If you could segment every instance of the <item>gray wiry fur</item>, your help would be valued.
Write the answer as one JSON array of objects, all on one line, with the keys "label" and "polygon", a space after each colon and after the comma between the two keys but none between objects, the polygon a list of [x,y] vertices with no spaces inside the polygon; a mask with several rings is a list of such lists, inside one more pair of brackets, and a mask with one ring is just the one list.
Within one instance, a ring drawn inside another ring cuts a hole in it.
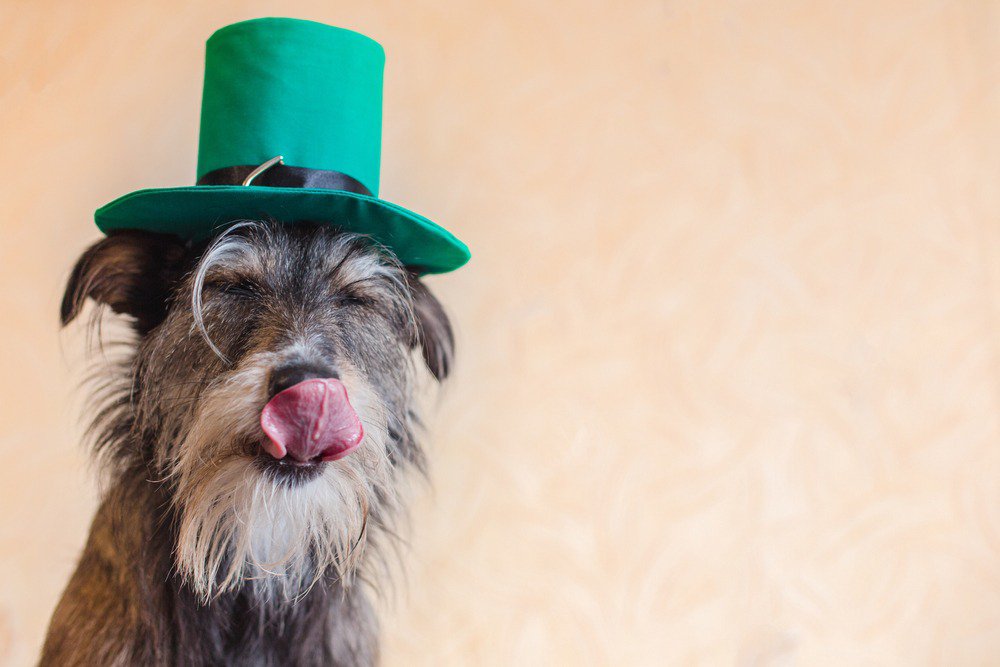
[{"label": "gray wiry fur", "polygon": [[[64,324],[76,317],[87,297],[132,317],[137,338],[125,361],[112,374],[92,428],[97,449],[109,482],[78,567],[52,619],[41,665],[366,665],[377,662],[378,632],[367,589],[385,575],[379,566],[400,514],[399,487],[407,470],[423,471],[423,454],[415,438],[412,350],[418,348],[437,379],[447,376],[453,347],[450,325],[439,304],[410,271],[365,238],[316,225],[244,221],[203,247],[190,247],[168,236],[126,231],[103,239],[85,253],[72,274],[61,313]],[[313,364],[340,376],[366,430],[361,446],[345,458],[323,464],[307,477],[280,471],[261,449],[260,411],[267,400],[270,373],[289,364]]]}]

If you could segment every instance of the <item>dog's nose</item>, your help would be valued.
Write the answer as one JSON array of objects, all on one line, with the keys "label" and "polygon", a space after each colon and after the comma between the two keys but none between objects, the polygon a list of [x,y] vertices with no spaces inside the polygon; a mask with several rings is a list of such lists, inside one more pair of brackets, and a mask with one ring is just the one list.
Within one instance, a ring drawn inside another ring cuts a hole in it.
[{"label": "dog's nose", "polygon": [[339,375],[334,369],[321,364],[302,362],[297,362],[272,369],[268,385],[268,391],[269,399],[282,391],[307,380],[316,379],[339,379]]}]

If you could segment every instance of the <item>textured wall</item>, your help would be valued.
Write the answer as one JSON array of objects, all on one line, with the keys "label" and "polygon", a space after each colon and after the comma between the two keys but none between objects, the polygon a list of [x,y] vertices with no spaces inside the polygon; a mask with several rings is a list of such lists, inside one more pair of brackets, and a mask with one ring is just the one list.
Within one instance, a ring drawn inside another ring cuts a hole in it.
[{"label": "textured wall", "polygon": [[386,665],[773,665],[996,665],[1000,642],[1000,6],[990,2],[459,2],[449,5],[414,2],[26,2],[0,0],[0,314],[0,582],[0,663],[28,665],[84,537],[96,490],[78,441],[79,331],[56,334],[56,307],[70,263],[97,234],[88,217],[96,205],[135,188],[191,182],[195,160],[203,40],[212,29],[234,20],[279,12],[351,26],[381,39],[388,51],[383,194],[454,228],[475,251],[468,269],[432,281],[459,323],[460,367],[433,420],[434,489],[422,494],[416,510],[407,584],[387,617]]}]

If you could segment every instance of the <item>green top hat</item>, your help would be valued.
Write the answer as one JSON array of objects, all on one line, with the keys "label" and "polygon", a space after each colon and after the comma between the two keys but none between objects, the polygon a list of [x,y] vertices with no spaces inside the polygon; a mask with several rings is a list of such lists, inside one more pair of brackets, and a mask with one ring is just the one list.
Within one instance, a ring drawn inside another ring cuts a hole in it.
[{"label": "green top hat", "polygon": [[365,234],[392,250],[404,264],[421,273],[441,273],[459,268],[471,258],[467,246],[448,231],[429,220],[398,205],[379,199],[383,52],[380,44],[358,33],[310,21],[282,18],[264,18],[240,22],[221,29],[208,38],[199,148],[197,186],[139,190],[119,198],[95,211],[96,224],[105,233],[118,229],[142,229],[173,234],[190,239],[204,239],[236,219],[270,217],[286,222],[305,220],[328,223],[344,230]]}]

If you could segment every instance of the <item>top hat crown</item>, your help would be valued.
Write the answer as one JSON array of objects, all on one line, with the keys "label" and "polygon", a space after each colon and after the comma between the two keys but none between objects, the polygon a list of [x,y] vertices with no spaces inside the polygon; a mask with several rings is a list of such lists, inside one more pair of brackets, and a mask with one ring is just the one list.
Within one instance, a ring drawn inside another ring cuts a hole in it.
[{"label": "top hat crown", "polygon": [[100,230],[138,229],[175,234],[187,239],[205,239],[236,220],[265,217],[285,222],[308,220],[367,235],[394,252],[401,262],[419,273],[439,273],[456,269],[469,260],[468,248],[448,231],[420,215],[378,198],[381,144],[383,49],[377,42],[359,33],[310,21],[282,18],[261,18],[237,23],[218,30],[207,41],[196,186],[150,189],[127,194],[97,210],[95,218]]}]

